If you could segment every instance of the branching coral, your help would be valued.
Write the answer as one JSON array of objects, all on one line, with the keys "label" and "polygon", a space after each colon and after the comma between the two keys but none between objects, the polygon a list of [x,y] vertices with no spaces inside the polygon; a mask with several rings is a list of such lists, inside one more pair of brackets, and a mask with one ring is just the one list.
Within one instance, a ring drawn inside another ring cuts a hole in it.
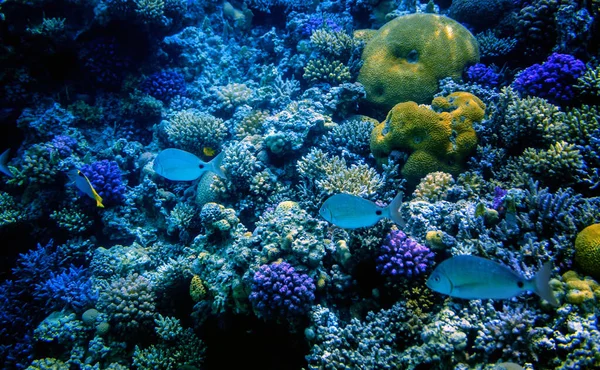
[{"label": "branching coral", "polygon": [[194,109],[188,109],[176,113],[167,121],[164,123],[163,130],[166,135],[169,142],[176,147],[196,154],[202,156],[204,148],[210,148],[214,150],[219,150],[227,133],[227,128],[222,120],[204,112]]}]

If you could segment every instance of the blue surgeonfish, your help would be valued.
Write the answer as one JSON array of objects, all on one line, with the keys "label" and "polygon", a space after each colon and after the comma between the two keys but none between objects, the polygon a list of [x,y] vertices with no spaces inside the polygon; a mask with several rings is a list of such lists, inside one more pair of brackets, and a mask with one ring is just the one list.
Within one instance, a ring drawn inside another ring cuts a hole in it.
[{"label": "blue surgeonfish", "polygon": [[402,204],[402,194],[400,191],[389,205],[385,207],[379,206],[375,203],[357,196],[344,193],[336,194],[328,198],[320,208],[319,213],[324,219],[339,227],[346,229],[353,229],[372,226],[383,218],[388,218],[400,225],[404,224],[401,214],[399,210]]},{"label": "blue surgeonfish", "polygon": [[469,255],[460,255],[445,260],[438,265],[427,280],[426,285],[434,291],[454,297],[466,299],[508,299],[527,291],[532,291],[555,307],[559,305],[549,285],[551,270],[551,263],[547,261],[532,279],[525,278],[508,267],[488,259]]},{"label": "blue surgeonfish", "polygon": [[67,173],[69,178],[75,185],[80,191],[87,195],[92,199],[96,201],[96,206],[102,208],[105,206],[102,203],[102,199],[96,191],[91,184],[89,180],[81,171],[77,169],[73,169]]},{"label": "blue surgeonfish", "polygon": [[10,149],[6,149],[0,156],[0,172],[1,172],[8,176],[12,178],[14,177],[14,175],[10,170],[7,165],[8,161],[8,157]]},{"label": "blue surgeonfish", "polygon": [[212,172],[222,178],[226,177],[220,167],[223,157],[223,152],[219,153],[214,159],[207,163],[203,161],[193,154],[180,149],[170,148],[160,152],[154,160],[153,169],[159,175],[173,181],[192,181],[197,179],[208,171]]}]

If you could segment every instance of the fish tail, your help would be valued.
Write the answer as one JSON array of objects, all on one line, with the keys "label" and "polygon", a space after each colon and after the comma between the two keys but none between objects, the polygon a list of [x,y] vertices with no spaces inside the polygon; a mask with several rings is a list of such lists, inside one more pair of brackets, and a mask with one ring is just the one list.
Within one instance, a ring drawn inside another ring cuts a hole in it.
[{"label": "fish tail", "polygon": [[388,204],[389,215],[392,221],[393,221],[401,227],[403,228],[405,226],[405,222],[400,211],[402,204],[403,198],[403,194],[400,190],[398,193],[389,205]]},{"label": "fish tail", "polygon": [[102,208],[104,208],[104,204],[103,206],[101,199],[96,199],[97,207]]},{"label": "fish tail", "polygon": [[535,288],[534,292],[543,299],[549,302],[552,306],[557,307],[560,305],[553,293],[549,284],[550,277],[552,272],[552,263],[548,260],[537,273],[533,279],[535,284]]},{"label": "fish tail", "polygon": [[7,166],[8,161],[8,157],[10,149],[6,149],[0,156],[0,172],[1,172],[12,178],[14,176],[10,170]]},{"label": "fish tail", "polygon": [[224,179],[226,178],[225,174],[221,168],[221,164],[223,160],[224,156],[224,152],[220,152],[214,159],[209,162],[210,166],[210,171],[214,173],[218,176]]}]

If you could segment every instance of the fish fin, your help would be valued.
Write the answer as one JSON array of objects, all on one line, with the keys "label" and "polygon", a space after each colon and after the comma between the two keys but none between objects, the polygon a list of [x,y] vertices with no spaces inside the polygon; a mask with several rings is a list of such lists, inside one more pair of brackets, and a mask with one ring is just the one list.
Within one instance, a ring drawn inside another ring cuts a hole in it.
[{"label": "fish fin", "polygon": [[402,208],[403,194],[400,190],[392,201],[387,207],[389,212],[389,218],[402,228],[405,226],[405,222],[400,211],[401,206]]},{"label": "fish fin", "polygon": [[535,288],[535,293],[543,299],[549,302],[552,306],[557,307],[560,305],[553,293],[549,284],[550,277],[552,272],[552,263],[548,260],[537,273],[534,278]]},{"label": "fish fin", "polygon": [[209,162],[210,167],[210,171],[217,175],[218,176],[224,179],[226,178],[225,174],[221,168],[221,164],[223,160],[224,156],[224,152],[223,151],[217,155],[214,159]]},{"label": "fish fin", "polygon": [[97,199],[96,197],[96,206],[100,208],[104,208],[104,205],[102,203],[102,198],[98,197]]},{"label": "fish fin", "polygon": [[12,178],[15,176],[7,166],[8,161],[8,157],[10,149],[6,149],[0,156],[0,172],[1,172]]}]

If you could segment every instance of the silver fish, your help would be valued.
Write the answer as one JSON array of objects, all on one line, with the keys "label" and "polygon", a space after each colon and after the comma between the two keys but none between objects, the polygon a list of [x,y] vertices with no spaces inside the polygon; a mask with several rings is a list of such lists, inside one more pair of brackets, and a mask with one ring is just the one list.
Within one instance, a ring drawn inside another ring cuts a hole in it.
[{"label": "silver fish", "polygon": [[353,195],[342,193],[331,196],[325,201],[319,211],[319,214],[326,220],[339,227],[346,229],[353,229],[372,226],[383,218],[388,218],[403,227],[404,222],[399,210],[402,204],[402,194],[400,191],[389,205],[385,207],[379,206],[373,202]]},{"label": "silver fish", "polygon": [[551,270],[551,262],[546,262],[532,279],[527,279],[506,266],[484,258],[468,255],[459,255],[441,262],[435,269],[425,284],[434,291],[454,297],[466,299],[508,299],[527,291],[532,291],[555,307],[558,306],[558,302],[554,296],[549,285]]},{"label": "silver fish", "polygon": [[14,175],[8,167],[7,165],[8,161],[8,157],[10,149],[6,149],[0,156],[0,171],[9,177],[13,179]]}]

